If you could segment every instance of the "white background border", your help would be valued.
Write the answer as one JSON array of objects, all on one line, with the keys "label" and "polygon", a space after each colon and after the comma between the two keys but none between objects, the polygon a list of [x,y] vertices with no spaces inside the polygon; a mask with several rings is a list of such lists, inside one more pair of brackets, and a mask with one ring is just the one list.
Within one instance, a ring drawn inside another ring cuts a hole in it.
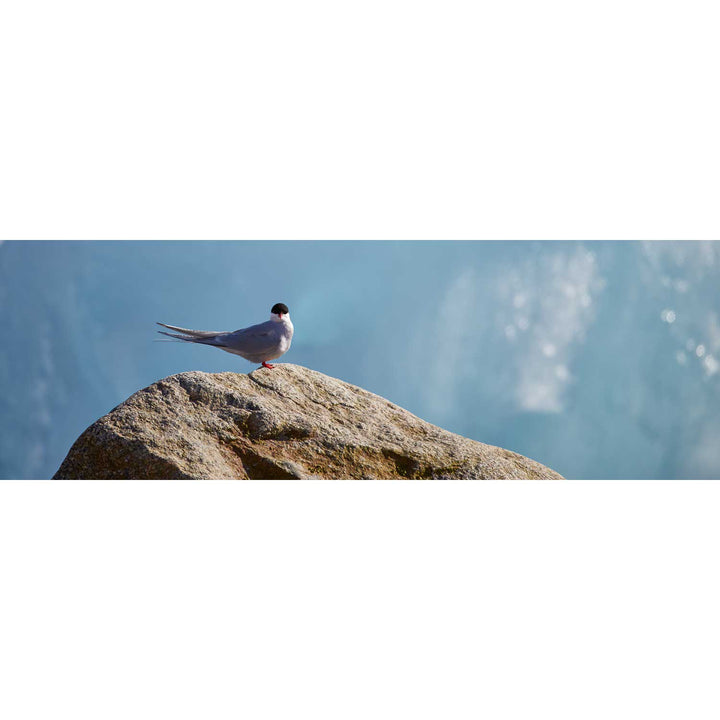
[{"label": "white background border", "polygon": [[368,0],[362,3],[287,2],[128,0],[124,3],[12,1],[4,3],[0,34],[3,110],[0,116],[0,190],[3,238],[128,239],[316,238],[375,239],[717,239],[720,193],[720,107],[716,71],[720,61],[717,2],[618,0],[591,3],[566,0],[485,2]]}]

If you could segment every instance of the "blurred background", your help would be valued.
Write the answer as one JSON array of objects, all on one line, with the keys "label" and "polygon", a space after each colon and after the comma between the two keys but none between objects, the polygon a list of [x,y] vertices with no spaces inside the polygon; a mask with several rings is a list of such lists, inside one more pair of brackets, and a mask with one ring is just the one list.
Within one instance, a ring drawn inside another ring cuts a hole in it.
[{"label": "blurred background", "polygon": [[0,247],[0,478],[51,478],[79,433],[136,391],[165,376],[188,370],[249,372],[255,367],[241,358],[208,347],[155,342],[155,320],[196,329],[233,330],[268,319],[271,305],[280,301],[288,304],[296,332],[291,349],[280,361],[303,365],[365,388],[452,432],[528,455],[570,478],[720,478],[720,303],[720,242],[409,242],[391,241],[339,242],[286,241],[264,242],[55,242],[5,241]]}]

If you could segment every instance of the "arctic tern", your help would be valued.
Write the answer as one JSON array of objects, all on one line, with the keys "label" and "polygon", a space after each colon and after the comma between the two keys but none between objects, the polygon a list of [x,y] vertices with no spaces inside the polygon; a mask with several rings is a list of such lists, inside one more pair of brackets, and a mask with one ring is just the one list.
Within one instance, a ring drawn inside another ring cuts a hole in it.
[{"label": "arctic tern", "polygon": [[275,367],[267,361],[279,358],[290,348],[294,328],[290,319],[288,307],[282,303],[276,303],[271,310],[271,319],[265,322],[232,332],[199,331],[158,323],[156,323],[177,333],[157,331],[161,334],[184,341],[209,345],[240,356],[252,362],[259,363],[264,367],[270,369]]}]

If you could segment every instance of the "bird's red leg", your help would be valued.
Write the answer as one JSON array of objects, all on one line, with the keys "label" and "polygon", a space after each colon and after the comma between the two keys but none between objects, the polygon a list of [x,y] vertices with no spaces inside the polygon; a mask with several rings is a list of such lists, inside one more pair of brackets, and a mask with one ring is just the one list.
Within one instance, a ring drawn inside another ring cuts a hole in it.
[{"label": "bird's red leg", "polygon": [[270,369],[274,369],[275,366],[264,361],[262,363],[262,367],[264,367]]}]

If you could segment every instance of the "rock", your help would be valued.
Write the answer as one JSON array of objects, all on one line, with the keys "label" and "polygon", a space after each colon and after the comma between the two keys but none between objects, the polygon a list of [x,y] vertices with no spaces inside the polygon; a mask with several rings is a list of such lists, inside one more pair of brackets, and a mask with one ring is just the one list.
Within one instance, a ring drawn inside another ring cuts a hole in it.
[{"label": "rock", "polygon": [[559,474],[521,455],[459,436],[426,422],[381,397],[337,379],[293,364],[278,364],[274,370],[258,369],[248,374],[187,372],[168,377],[140,390],[88,428],[73,445],[54,479],[140,479],[223,478],[307,479],[354,478],[561,479]]}]

